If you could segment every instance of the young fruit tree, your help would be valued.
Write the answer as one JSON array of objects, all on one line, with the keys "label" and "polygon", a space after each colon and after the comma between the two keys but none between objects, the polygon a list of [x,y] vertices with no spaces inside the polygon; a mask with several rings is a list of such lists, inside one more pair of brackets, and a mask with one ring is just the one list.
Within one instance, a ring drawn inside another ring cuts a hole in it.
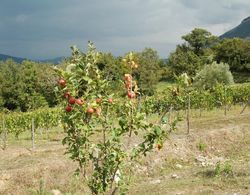
[{"label": "young fruit tree", "polygon": [[[176,126],[171,124],[163,128],[161,123],[154,124],[147,122],[145,113],[139,112],[137,95],[139,94],[139,89],[132,75],[134,69],[139,66],[135,61],[134,55],[132,52],[125,56],[123,61],[125,66],[129,66],[130,72],[124,75],[124,91],[125,97],[119,97],[109,93],[110,83],[101,76],[100,71],[97,66],[99,55],[92,43],[88,43],[88,52],[83,53],[75,47],[72,47],[72,56],[70,62],[65,70],[54,68],[59,75],[59,80],[57,89],[62,101],[62,121],[65,132],[65,137],[62,142],[67,145],[67,152],[72,160],[78,162],[78,167],[76,173],[84,178],[93,194],[112,194],[119,193],[124,194],[125,192],[129,175],[127,173],[133,161],[140,156],[145,155],[152,150],[160,150],[168,134]],[[137,139],[137,143],[133,142]]]}]

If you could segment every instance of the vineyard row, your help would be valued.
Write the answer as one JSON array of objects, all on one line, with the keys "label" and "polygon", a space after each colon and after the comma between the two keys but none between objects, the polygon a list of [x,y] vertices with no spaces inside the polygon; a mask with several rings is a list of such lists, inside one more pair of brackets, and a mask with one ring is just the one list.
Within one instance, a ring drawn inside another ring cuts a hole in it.
[{"label": "vineyard row", "polygon": [[[220,85],[210,91],[200,90],[192,90],[178,89],[173,91],[172,88],[156,96],[142,98],[140,108],[142,112],[149,114],[154,113],[161,113],[165,111],[171,107],[172,109],[177,110],[182,110],[187,109],[188,104],[188,100],[190,100],[190,107],[193,109],[212,109],[218,107],[235,105],[241,103],[245,105],[249,102],[250,92],[250,84],[244,84],[240,85],[224,86]],[[23,132],[27,131],[31,131],[31,121],[34,120],[35,128],[44,128],[46,129],[60,125],[60,120],[61,116],[59,108],[45,108],[29,112],[23,113],[17,112],[6,114],[0,113],[0,122],[1,126],[0,131],[0,135],[4,131],[9,134],[13,134],[17,137]],[[116,112],[119,112],[119,106],[117,108]]]}]

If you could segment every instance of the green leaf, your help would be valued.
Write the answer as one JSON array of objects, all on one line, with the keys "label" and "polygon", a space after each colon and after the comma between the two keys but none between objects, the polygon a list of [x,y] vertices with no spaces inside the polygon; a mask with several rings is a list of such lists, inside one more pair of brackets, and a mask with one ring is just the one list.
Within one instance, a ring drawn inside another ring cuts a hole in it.
[{"label": "green leaf", "polygon": [[162,131],[162,129],[158,126],[156,126],[155,129],[156,135],[161,135]]}]

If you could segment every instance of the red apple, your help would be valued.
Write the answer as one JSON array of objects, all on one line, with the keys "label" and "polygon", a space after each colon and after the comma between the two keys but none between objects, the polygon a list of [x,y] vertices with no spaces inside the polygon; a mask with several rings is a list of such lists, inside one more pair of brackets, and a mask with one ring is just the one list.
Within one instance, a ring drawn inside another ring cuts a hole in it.
[{"label": "red apple", "polygon": [[74,97],[70,97],[68,101],[69,104],[75,104],[76,99]]},{"label": "red apple", "polygon": [[127,82],[125,85],[126,89],[130,89],[132,86],[131,82]]},{"label": "red apple", "polygon": [[65,87],[66,85],[66,80],[61,78],[61,80],[60,78],[58,82],[61,87]]},{"label": "red apple", "polygon": [[83,105],[84,103],[84,101],[80,99],[76,99],[75,102],[77,105]]},{"label": "red apple", "polygon": [[70,97],[70,93],[69,92],[65,92],[64,97],[64,98],[68,99]]},{"label": "red apple", "polygon": [[135,98],[136,94],[132,91],[131,93],[130,90],[127,94],[128,98],[131,98],[129,99]]},{"label": "red apple", "polygon": [[94,109],[90,107],[88,108],[87,109],[87,113],[92,114],[94,113]]},{"label": "red apple", "polygon": [[101,98],[97,98],[96,101],[96,103],[101,103],[102,99]]},{"label": "red apple", "polygon": [[113,99],[111,98],[109,98],[108,101],[109,103],[113,103]]},{"label": "red apple", "polygon": [[73,108],[72,106],[68,106],[65,108],[66,112],[70,112],[74,109]]},{"label": "red apple", "polygon": [[132,80],[132,76],[129,74],[125,74],[124,79],[127,81],[131,81]]}]

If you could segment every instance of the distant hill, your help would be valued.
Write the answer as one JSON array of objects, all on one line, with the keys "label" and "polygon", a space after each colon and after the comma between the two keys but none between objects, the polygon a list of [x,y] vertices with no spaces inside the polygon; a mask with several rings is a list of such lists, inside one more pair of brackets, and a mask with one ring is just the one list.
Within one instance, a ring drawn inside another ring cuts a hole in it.
[{"label": "distant hill", "polygon": [[[7,59],[11,59],[16,62],[18,63],[22,63],[22,61],[27,60],[31,60],[29,59],[19,57],[9,56],[11,55],[0,54],[0,61],[6,61]],[[43,60],[32,60],[30,61],[42,62],[46,63],[47,61],[47,63],[58,64],[64,59],[66,58],[64,57],[58,57],[56,58],[49,59]]]},{"label": "distant hill", "polygon": [[7,59],[11,59],[16,62],[18,63],[22,63],[21,62],[28,59],[23,58],[10,56],[8,55],[0,54],[0,61],[6,61]]},{"label": "distant hill", "polygon": [[40,60],[37,61],[41,62],[45,62],[54,64],[58,64],[63,60],[67,57],[65,57],[61,56],[63,57],[57,57],[52,59]]},{"label": "distant hill", "polygon": [[234,38],[232,37],[246,38],[250,39],[250,17],[248,17],[243,20],[242,21],[239,25],[232,29],[220,36],[220,38]]}]

